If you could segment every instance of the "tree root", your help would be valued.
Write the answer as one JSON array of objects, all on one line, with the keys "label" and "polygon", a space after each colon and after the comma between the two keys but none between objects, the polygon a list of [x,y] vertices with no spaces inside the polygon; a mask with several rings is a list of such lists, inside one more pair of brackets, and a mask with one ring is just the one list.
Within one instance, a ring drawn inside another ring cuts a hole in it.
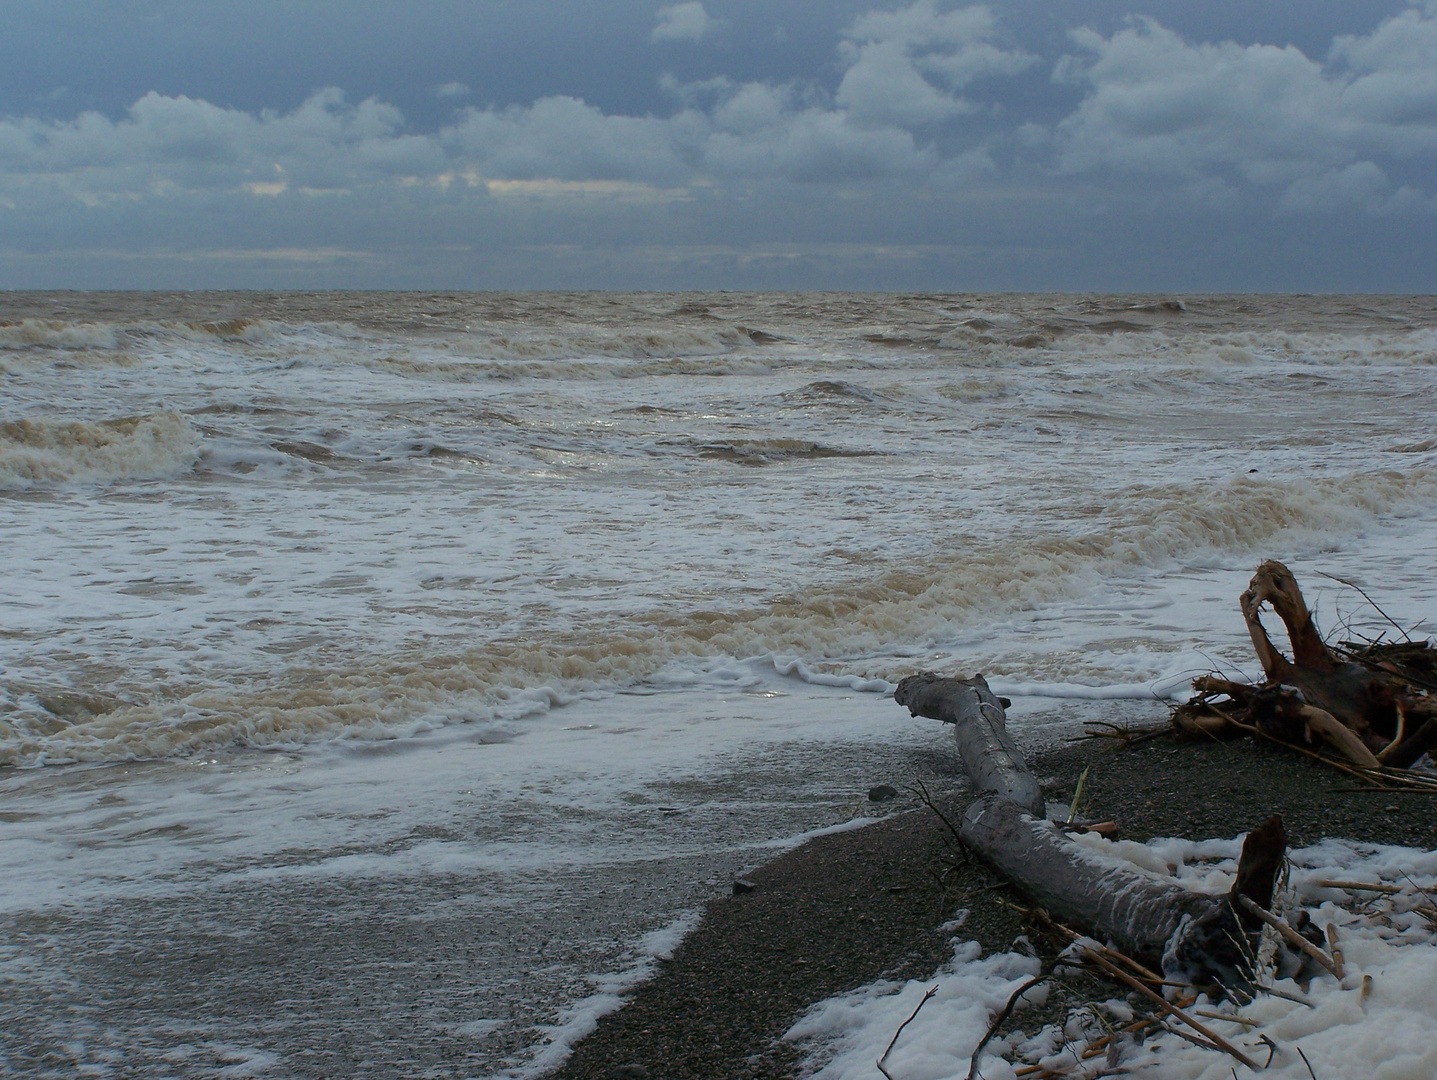
[{"label": "tree root", "polygon": [[[1171,722],[1178,731],[1189,736],[1230,737],[1255,728],[1282,743],[1328,747],[1361,771],[1405,770],[1437,745],[1437,654],[1429,641],[1345,643],[1331,648],[1319,634],[1293,575],[1282,563],[1270,560],[1261,564],[1238,603],[1266,678],[1261,684],[1242,684],[1210,674],[1193,681],[1197,696],[1175,710]],[[1260,617],[1264,605],[1269,605],[1285,625],[1292,653],[1291,660],[1272,643]]]}]

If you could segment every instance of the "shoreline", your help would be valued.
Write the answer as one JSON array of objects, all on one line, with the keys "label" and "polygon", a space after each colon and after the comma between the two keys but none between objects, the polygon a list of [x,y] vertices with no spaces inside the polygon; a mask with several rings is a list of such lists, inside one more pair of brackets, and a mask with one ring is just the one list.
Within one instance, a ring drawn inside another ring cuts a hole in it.
[{"label": "shoreline", "polygon": [[[961,907],[969,912],[956,938],[979,941],[985,953],[1006,948],[1029,929],[1015,894],[982,866],[956,862],[943,823],[906,791],[901,797],[916,804],[862,829],[816,837],[747,874],[756,890],[709,901],[695,929],[617,1011],[605,1016],[562,1065],[545,1075],[556,1080],[782,1078],[794,1077],[803,1065],[803,1052],[782,1036],[814,1003],[881,979],[926,979],[952,956],[952,935],[938,928]],[[1101,739],[1046,747],[1018,738],[1049,799],[1063,800],[1084,768],[1090,766],[1083,806],[1090,817],[1117,819],[1124,837],[1144,841],[1155,836],[1232,837],[1281,812],[1294,848],[1328,837],[1437,849],[1437,823],[1423,817],[1427,795],[1335,790],[1351,786],[1339,772],[1261,741],[1182,743],[1160,740],[1126,750]],[[956,776],[948,791],[932,793],[950,817],[971,797],[965,781]],[[1062,1016],[1069,996],[1060,989],[1045,1009],[1026,1013],[1017,1027]],[[949,887],[941,891],[933,871],[942,865]],[[1070,978],[1068,985],[1081,1001],[1084,986]],[[914,763],[914,774],[930,772],[932,762]],[[1118,991],[1089,983],[1106,997]]]}]

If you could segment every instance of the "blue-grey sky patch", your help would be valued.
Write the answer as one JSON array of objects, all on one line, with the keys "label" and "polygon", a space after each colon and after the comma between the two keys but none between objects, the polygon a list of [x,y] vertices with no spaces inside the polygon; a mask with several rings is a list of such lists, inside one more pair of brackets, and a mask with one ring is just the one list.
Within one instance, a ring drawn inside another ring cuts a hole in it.
[{"label": "blue-grey sky patch", "polygon": [[537,0],[531,5],[242,0],[220,5],[13,0],[0,11],[0,286],[721,287],[754,288],[1431,290],[1437,209],[1437,4],[1312,3],[1279,11],[1236,4],[994,3],[708,0],[665,5]]}]

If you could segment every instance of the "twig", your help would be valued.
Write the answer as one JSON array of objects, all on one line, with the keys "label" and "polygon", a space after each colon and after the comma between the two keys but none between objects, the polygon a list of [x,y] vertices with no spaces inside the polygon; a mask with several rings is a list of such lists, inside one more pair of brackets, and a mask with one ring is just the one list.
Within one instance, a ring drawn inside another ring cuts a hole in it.
[{"label": "twig", "polygon": [[1221,1047],[1214,1043],[1198,1037],[1168,1024],[1162,1024],[1162,1028],[1171,1034],[1205,1050],[1214,1051],[1221,1051]]},{"label": "twig", "polygon": [[1079,804],[1091,766],[1087,765],[1083,770],[1076,784],[1065,826],[1071,826],[1076,818]]},{"label": "twig", "polygon": [[1243,723],[1229,716],[1228,720],[1236,727],[1288,749],[1293,750],[1362,780],[1368,785],[1364,790],[1377,790],[1380,786],[1376,777],[1380,777],[1390,782],[1400,781],[1404,786],[1393,790],[1408,792],[1437,792],[1437,781],[1411,771],[1390,769],[1372,770],[1353,766],[1274,736],[1255,725]]},{"label": "twig", "polygon": [[1316,1074],[1301,1048],[1294,1043],[1294,1047],[1303,1061],[1308,1070],[1310,1076],[1313,1080],[1317,1080]]},{"label": "twig", "polygon": [[1244,723],[1224,713],[1230,723],[1237,728],[1321,762],[1364,781],[1367,787],[1359,790],[1383,791],[1378,778],[1394,783],[1401,783],[1400,787],[1386,789],[1404,792],[1437,792],[1437,779],[1406,769],[1383,768],[1375,770],[1349,764],[1276,737],[1255,724]]},{"label": "twig", "polygon": [[[1240,988],[1233,986],[1222,986],[1223,996],[1231,1000],[1240,1007],[1246,1007],[1252,1004],[1256,999],[1256,994],[1247,992]],[[1255,982],[1250,985],[1257,987]]]},{"label": "twig", "polygon": [[1437,902],[1434,902],[1433,898],[1429,891],[1414,880],[1408,872],[1402,870],[1402,876],[1420,893],[1431,903],[1437,906]]},{"label": "twig", "polygon": [[1261,1026],[1261,1022],[1237,1015],[1220,1013],[1212,1010],[1194,1009],[1194,1015],[1212,1019],[1234,1022],[1247,1027],[1254,1027]]},{"label": "twig", "polygon": [[924,806],[936,814],[941,820],[966,854],[966,846],[962,840],[958,829],[931,797],[922,780],[915,780],[916,787],[908,788],[917,795]]},{"label": "twig", "polygon": [[1341,978],[1331,957],[1325,952],[1306,939],[1284,921],[1257,904],[1248,897],[1238,894],[1235,898],[1242,908],[1278,932],[1287,942],[1308,955],[1336,977]]},{"label": "twig", "polygon": [[1346,764],[1293,743],[1278,738],[1254,724],[1246,724],[1231,717],[1228,717],[1230,723],[1242,730],[1249,732],[1276,744],[1303,754],[1316,760],[1374,784],[1367,776]]},{"label": "twig", "polygon": [[1120,961],[1130,968],[1142,981],[1155,985],[1186,989],[1193,989],[1191,984],[1165,980],[1136,961],[1122,953],[1107,947],[1102,947],[1101,951],[1103,955],[1111,959]]},{"label": "twig", "polygon": [[1273,1059],[1279,1051],[1278,1044],[1267,1035],[1263,1034],[1259,1036],[1259,1041],[1266,1045],[1269,1050],[1269,1056],[1263,1067],[1265,1069],[1271,1065]]},{"label": "twig", "polygon": [[1410,643],[1411,639],[1407,631],[1387,614],[1371,597],[1366,591],[1353,582],[1335,575],[1317,571],[1318,576],[1322,576],[1353,588],[1390,624]]},{"label": "twig", "polygon": [[1429,784],[1412,779],[1402,786],[1366,786],[1358,788],[1336,788],[1328,789],[1333,793],[1359,793],[1368,794],[1391,793],[1404,793],[1437,794],[1437,784]]},{"label": "twig", "polygon": [[[1068,739],[1069,742],[1079,742],[1100,739],[1112,739],[1120,743],[1125,747],[1137,745],[1172,734],[1172,724],[1150,725],[1120,725],[1105,721],[1089,721],[1083,735]],[[1096,730],[1100,728],[1106,728],[1111,730]]]},{"label": "twig", "polygon": [[1407,872],[1403,871],[1403,876],[1422,896],[1427,902],[1426,911],[1419,905],[1417,909],[1427,921],[1431,927],[1437,928],[1437,903],[1427,889],[1418,884]]},{"label": "twig", "polygon": [[1185,1024],[1245,1065],[1257,1072],[1258,1067],[1255,1062],[1235,1046],[1168,1002],[1161,996],[1099,955],[1094,950],[1084,947],[1081,952],[1085,959],[1089,959],[1109,974],[1151,1000],[1164,1012]]},{"label": "twig", "polygon": [[1048,974],[1040,974],[1026,982],[1013,993],[1004,1007],[991,1023],[983,1038],[975,1048],[972,1055],[967,1080],[972,1080],[977,1072],[979,1060],[983,1050],[1007,1019],[1024,993],[1047,978]]},{"label": "twig", "polygon": [[1125,965],[1141,979],[1146,982],[1158,985],[1171,986],[1186,989],[1192,989],[1191,984],[1166,981],[1160,976],[1125,954],[1109,947],[1100,945],[1095,949],[1091,946],[1087,946],[1090,950],[1095,951],[1112,961],[1119,962]]},{"label": "twig", "polygon": [[1328,922],[1325,927],[1325,936],[1329,952],[1334,964],[1334,973],[1340,982],[1345,976],[1345,967],[1343,954],[1338,942],[1336,923]]},{"label": "twig", "polygon": [[1316,1007],[1312,1001],[1300,995],[1290,993],[1271,986],[1256,986],[1261,992],[1300,1004],[1310,1008]]},{"label": "twig", "polygon": [[[1192,990],[1196,988],[1190,983],[1166,980],[1131,958],[1120,952],[1095,943],[1097,951],[1112,960],[1123,963],[1133,970],[1142,981],[1158,986]],[[1079,940],[1082,936],[1071,928],[1054,920],[1044,909],[1035,908],[1028,911],[1030,918],[1046,928],[1060,932],[1070,942]]]},{"label": "twig", "polygon": [[1404,891],[1401,886],[1383,883],[1368,883],[1327,879],[1323,879],[1313,883],[1315,887],[1341,889],[1355,891],[1366,891],[1387,894],[1399,894]]},{"label": "twig", "polygon": [[[1090,1042],[1079,1056],[1080,1060],[1087,1061],[1103,1053],[1113,1045],[1117,1034],[1132,1034],[1159,1022],[1145,1017],[1119,1027],[1116,1033],[1106,1034]],[[1053,1071],[1041,1066],[1032,1065],[1016,1069],[1014,1074],[1019,1077],[1028,1077],[1040,1073]]]},{"label": "twig", "polygon": [[1241,924],[1238,920],[1239,933],[1235,935],[1231,931],[1224,930],[1224,935],[1237,949],[1243,961],[1246,965],[1250,984],[1258,985],[1261,968],[1258,957],[1254,954],[1245,932],[1241,932]]},{"label": "twig", "polygon": [[1406,712],[1399,700],[1394,702],[1394,707],[1397,719],[1396,728],[1388,744],[1378,755],[1379,761],[1385,763],[1389,755],[1403,743],[1406,732]]},{"label": "twig", "polygon": [[927,991],[913,1012],[898,1028],[883,1054],[876,1062],[877,1067],[888,1080],[894,1080],[884,1067],[884,1062],[896,1043],[903,1030],[918,1014],[926,1003],[937,993],[939,986],[936,984]]}]

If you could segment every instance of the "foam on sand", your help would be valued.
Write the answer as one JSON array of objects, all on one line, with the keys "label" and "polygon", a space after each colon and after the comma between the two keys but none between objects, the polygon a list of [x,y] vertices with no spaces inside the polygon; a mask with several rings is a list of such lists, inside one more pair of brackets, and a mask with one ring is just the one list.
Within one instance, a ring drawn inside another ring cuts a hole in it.
[{"label": "foam on sand", "polygon": [[539,1028],[542,1041],[534,1048],[530,1060],[517,1068],[506,1069],[496,1075],[492,1080],[536,1080],[552,1072],[570,1056],[575,1045],[594,1031],[600,1019],[622,1007],[628,994],[653,976],[657,963],[669,959],[684,937],[697,925],[701,912],[694,910],[680,915],[669,924],[642,937],[634,949],[631,963],[620,971],[588,977],[593,992],[564,1009],[556,1023]]},{"label": "foam on sand", "polygon": [[[1342,982],[1324,972],[1302,988],[1288,978],[1270,983],[1288,997],[1261,993],[1241,1010],[1200,997],[1196,1008],[1227,1012],[1250,1022],[1204,1019],[1213,1029],[1259,1061],[1268,1056],[1260,1035],[1275,1041],[1279,1050],[1261,1075],[1279,1080],[1306,1080],[1311,1077],[1371,1077],[1377,1080],[1427,1080],[1437,1069],[1437,965],[1433,961],[1437,933],[1427,913],[1437,854],[1406,848],[1329,841],[1289,853],[1294,869],[1289,908],[1306,907],[1318,927],[1336,923],[1347,970]],[[1023,981],[1038,973],[1038,959],[1015,953],[982,955],[978,943],[955,938],[955,958],[926,981],[880,982],[816,1004],[785,1036],[806,1047],[814,1080],[867,1080],[900,1024],[915,1011],[930,985],[938,991],[904,1030],[884,1064],[893,1074],[911,1080],[942,1080],[967,1074],[969,1060],[994,1016]],[[1041,985],[1024,997],[1003,1035],[986,1046],[979,1068],[986,1080],[1016,1080],[1018,1067],[1035,1065],[1063,1072],[1078,1068],[1088,1043],[1106,1032],[1102,1025],[1071,1018],[1066,1027],[1023,1034],[1023,1006],[1047,1000]],[[1105,858],[1123,860],[1153,874],[1167,874],[1194,889],[1219,894],[1230,888],[1241,840],[1194,842],[1174,839],[1113,843],[1091,835],[1084,840]],[[1166,1080],[1213,1080],[1256,1075],[1226,1055],[1161,1032],[1139,1045],[1119,1043],[1119,1062],[1125,1072]],[[1317,887],[1320,880],[1378,881],[1385,872],[1409,882],[1408,891],[1378,904],[1361,904],[1371,896]],[[1113,1018],[1132,1018],[1131,1005],[1119,1000],[1104,1006]]]}]

